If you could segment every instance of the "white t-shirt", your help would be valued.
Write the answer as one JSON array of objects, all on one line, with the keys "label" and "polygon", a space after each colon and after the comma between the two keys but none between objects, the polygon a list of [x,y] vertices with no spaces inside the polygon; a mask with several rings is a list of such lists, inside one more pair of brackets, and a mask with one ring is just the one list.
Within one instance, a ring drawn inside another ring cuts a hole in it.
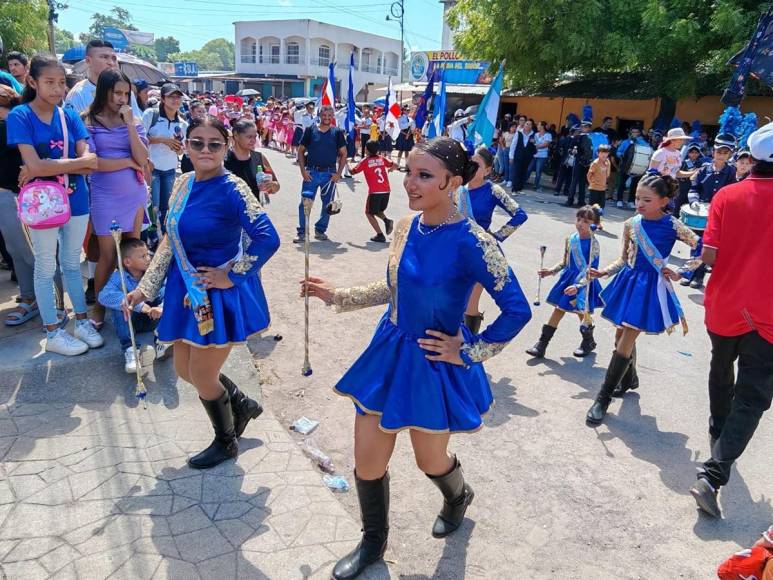
[{"label": "white t-shirt", "polygon": [[658,170],[661,175],[668,175],[674,178],[676,178],[681,165],[681,154],[679,150],[670,150],[661,146],[652,156],[650,162],[650,167]]},{"label": "white t-shirt", "polygon": [[413,129],[415,126],[415,121],[407,115],[401,115],[398,119],[398,126],[401,131],[408,129]]},{"label": "white t-shirt", "polygon": [[465,118],[456,121],[451,124],[449,128],[449,136],[463,144],[465,137],[464,127],[467,123],[467,119]]},{"label": "white t-shirt", "polygon": [[296,109],[293,113],[293,122],[295,126],[303,126],[303,117],[305,113],[306,112],[302,109]]},{"label": "white t-shirt", "polygon": [[[66,96],[64,103],[65,108],[69,108],[75,111],[80,115],[90,107],[94,99],[96,90],[96,86],[87,78],[76,83]],[[142,118],[143,114],[138,105],[134,92],[131,92],[131,104],[133,115],[137,118]]]},{"label": "white t-shirt", "polygon": [[[538,132],[534,134],[534,140],[535,146],[545,143],[549,144],[552,140],[552,135],[546,131],[544,135],[540,136]],[[536,158],[548,158],[548,146],[540,149],[538,148],[534,156]]]},{"label": "white t-shirt", "polygon": [[[177,120],[170,120],[160,113],[156,123],[151,129],[151,125],[155,109],[151,108],[146,110],[142,117],[142,121],[148,137],[160,137],[184,139],[187,130],[188,124],[183,118],[181,114],[177,114]],[[149,157],[155,169],[162,171],[177,169],[178,163],[178,154],[167,145],[160,143],[155,143],[149,145]]]}]

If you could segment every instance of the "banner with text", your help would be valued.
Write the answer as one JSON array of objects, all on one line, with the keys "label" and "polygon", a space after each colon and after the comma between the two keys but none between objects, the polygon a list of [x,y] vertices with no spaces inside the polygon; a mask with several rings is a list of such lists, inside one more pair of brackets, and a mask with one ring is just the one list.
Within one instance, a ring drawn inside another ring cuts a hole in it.
[{"label": "banner with text", "polygon": [[450,84],[488,84],[492,83],[492,78],[488,72],[489,62],[485,61],[464,59],[460,53],[455,51],[420,51],[411,53],[409,76],[409,82],[424,82],[428,80],[427,74],[431,67],[437,70],[442,70],[446,82]]}]

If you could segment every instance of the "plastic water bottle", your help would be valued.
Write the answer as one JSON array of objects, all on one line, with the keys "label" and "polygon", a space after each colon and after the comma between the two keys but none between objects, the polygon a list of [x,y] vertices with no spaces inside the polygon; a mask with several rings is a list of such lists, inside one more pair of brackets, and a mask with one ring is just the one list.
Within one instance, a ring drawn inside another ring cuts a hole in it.
[{"label": "plastic water bottle", "polygon": [[302,449],[303,453],[313,461],[324,471],[328,473],[332,473],[336,470],[331,458],[318,448],[312,439],[306,439],[303,443]]}]

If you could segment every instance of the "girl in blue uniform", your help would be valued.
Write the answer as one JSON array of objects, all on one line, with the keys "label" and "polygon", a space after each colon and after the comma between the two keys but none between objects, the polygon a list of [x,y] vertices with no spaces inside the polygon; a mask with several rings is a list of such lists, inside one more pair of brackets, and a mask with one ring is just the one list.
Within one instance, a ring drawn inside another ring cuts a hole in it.
[{"label": "girl in blue uniform", "polygon": [[208,448],[187,460],[192,468],[209,468],[237,455],[237,440],[249,421],[262,413],[261,405],[245,396],[221,371],[233,345],[242,344],[251,336],[269,327],[268,307],[259,277],[260,269],[280,246],[276,230],[246,183],[224,169],[224,162],[229,136],[221,121],[211,115],[192,121],[187,130],[187,146],[194,169],[177,180],[171,196],[167,221],[167,231],[149,268],[138,286],[127,298],[128,307],[135,308],[144,301],[154,299],[162,282],[166,278],[164,309],[157,331],[160,343],[174,344],[174,362],[177,375],[195,386],[215,432],[215,438]]},{"label": "girl in blue uniform", "polygon": [[[553,313],[547,323],[543,325],[541,335],[537,343],[525,352],[535,358],[543,358],[548,345],[565,313],[576,313],[583,323],[588,293],[588,282],[587,275],[589,263],[591,267],[598,268],[600,253],[599,243],[592,234],[591,226],[597,223],[600,217],[594,207],[587,205],[578,210],[576,214],[576,232],[566,238],[563,259],[551,268],[542,268],[538,273],[541,278],[561,273],[560,277],[549,293],[546,301],[554,307]],[[591,324],[583,324],[579,327],[582,338],[580,346],[572,354],[578,357],[586,357],[597,347],[593,336],[594,328]],[[590,282],[590,301],[587,305],[588,312],[592,314],[596,308],[604,305],[600,298],[601,286],[596,279]]]},{"label": "girl in blue uniform", "polygon": [[677,239],[687,243],[692,249],[697,246],[699,237],[680,221],[666,212],[669,200],[677,194],[678,185],[672,177],[649,173],[639,181],[636,193],[637,215],[624,222],[621,257],[603,270],[591,269],[591,276],[595,278],[616,275],[600,294],[605,306],[601,314],[617,327],[616,346],[601,389],[586,416],[587,425],[596,426],[602,422],[613,396],[622,396],[626,390],[637,388],[635,342],[640,333],[659,334],[672,331],[681,322],[685,334],[688,326],[671,282],[681,278],[681,272],[694,269],[700,264],[699,260],[689,263],[683,270],[675,271],[668,267],[668,258]]},{"label": "girl in blue uniform", "polygon": [[[458,197],[457,204],[459,210],[465,217],[472,218],[477,224],[490,233],[497,241],[502,242],[518,229],[528,218],[527,214],[511,196],[500,186],[491,182],[489,178],[492,169],[494,158],[491,152],[483,145],[477,149],[471,160],[478,164],[478,169],[466,187],[462,187],[457,193]],[[476,284],[472,291],[465,314],[465,323],[473,334],[478,333],[483,319],[483,314],[479,309],[480,298],[483,291],[483,285]],[[506,224],[495,232],[490,231],[494,211],[497,207],[502,208],[510,217]],[[458,195],[466,191],[468,195]]]},{"label": "girl in blue uniform", "polygon": [[[334,567],[334,579],[356,578],[367,566],[381,559],[386,547],[388,528],[389,480],[387,469],[398,431],[409,429],[417,465],[441,491],[445,502],[431,533],[443,538],[458,528],[474,495],[471,487],[465,483],[459,461],[446,451],[451,433],[477,431],[494,400],[482,362],[500,352],[530,319],[530,309],[516,279],[495,239],[474,221],[462,218],[454,202],[454,191],[473,177],[478,166],[469,159],[462,145],[451,138],[443,137],[416,145],[408,157],[405,185],[411,210],[422,212],[402,219],[395,228],[385,280],[354,288],[336,288],[319,278],[310,278],[308,292],[343,311],[389,303],[371,342],[336,385],[335,390],[355,403],[355,474],[364,530],[362,542]],[[473,334],[460,322],[474,284],[481,283],[492,296],[502,313],[481,334]]]}]

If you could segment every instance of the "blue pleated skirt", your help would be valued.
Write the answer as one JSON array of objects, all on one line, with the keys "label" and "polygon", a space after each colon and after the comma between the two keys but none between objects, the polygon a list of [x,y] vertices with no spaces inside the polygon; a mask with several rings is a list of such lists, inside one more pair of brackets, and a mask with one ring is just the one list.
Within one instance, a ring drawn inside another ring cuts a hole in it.
[{"label": "blue pleated skirt", "polygon": [[270,323],[268,306],[259,276],[250,276],[240,285],[225,289],[209,289],[208,294],[214,316],[214,331],[202,336],[199,332],[192,309],[183,305],[187,290],[177,266],[173,259],[168,272],[164,298],[163,311],[157,330],[159,341],[165,343],[180,341],[199,347],[221,347],[245,343],[248,338],[267,329]]},{"label": "blue pleated skirt", "polygon": [[670,329],[680,322],[679,310],[674,298],[667,292],[665,305],[670,321],[664,320],[664,314],[658,296],[658,280],[660,275],[647,264],[647,270],[639,270],[626,265],[600,293],[605,305],[601,315],[619,327],[630,327],[651,334],[659,334]]},{"label": "blue pleated skirt", "polygon": [[[380,428],[388,432],[396,432],[407,428],[436,433],[472,432],[482,428],[482,417],[493,405],[493,395],[482,364],[474,364],[468,368],[447,363],[430,361],[425,358],[427,352],[419,347],[417,337],[404,332],[390,321],[387,313],[382,318],[369,345],[335,386],[335,392],[353,400],[358,413],[380,415]],[[465,340],[469,340],[471,333],[462,325]]]},{"label": "blue pleated skirt", "polygon": [[[583,311],[583,309],[578,309],[576,301],[577,296],[568,296],[564,294],[564,290],[569,286],[573,285],[577,279],[578,271],[566,267],[561,273],[557,282],[551,289],[546,300],[548,304],[567,312],[574,312]],[[590,313],[594,312],[595,308],[602,307],[604,303],[600,296],[602,289],[598,280],[593,280],[591,284],[590,301]]]}]

